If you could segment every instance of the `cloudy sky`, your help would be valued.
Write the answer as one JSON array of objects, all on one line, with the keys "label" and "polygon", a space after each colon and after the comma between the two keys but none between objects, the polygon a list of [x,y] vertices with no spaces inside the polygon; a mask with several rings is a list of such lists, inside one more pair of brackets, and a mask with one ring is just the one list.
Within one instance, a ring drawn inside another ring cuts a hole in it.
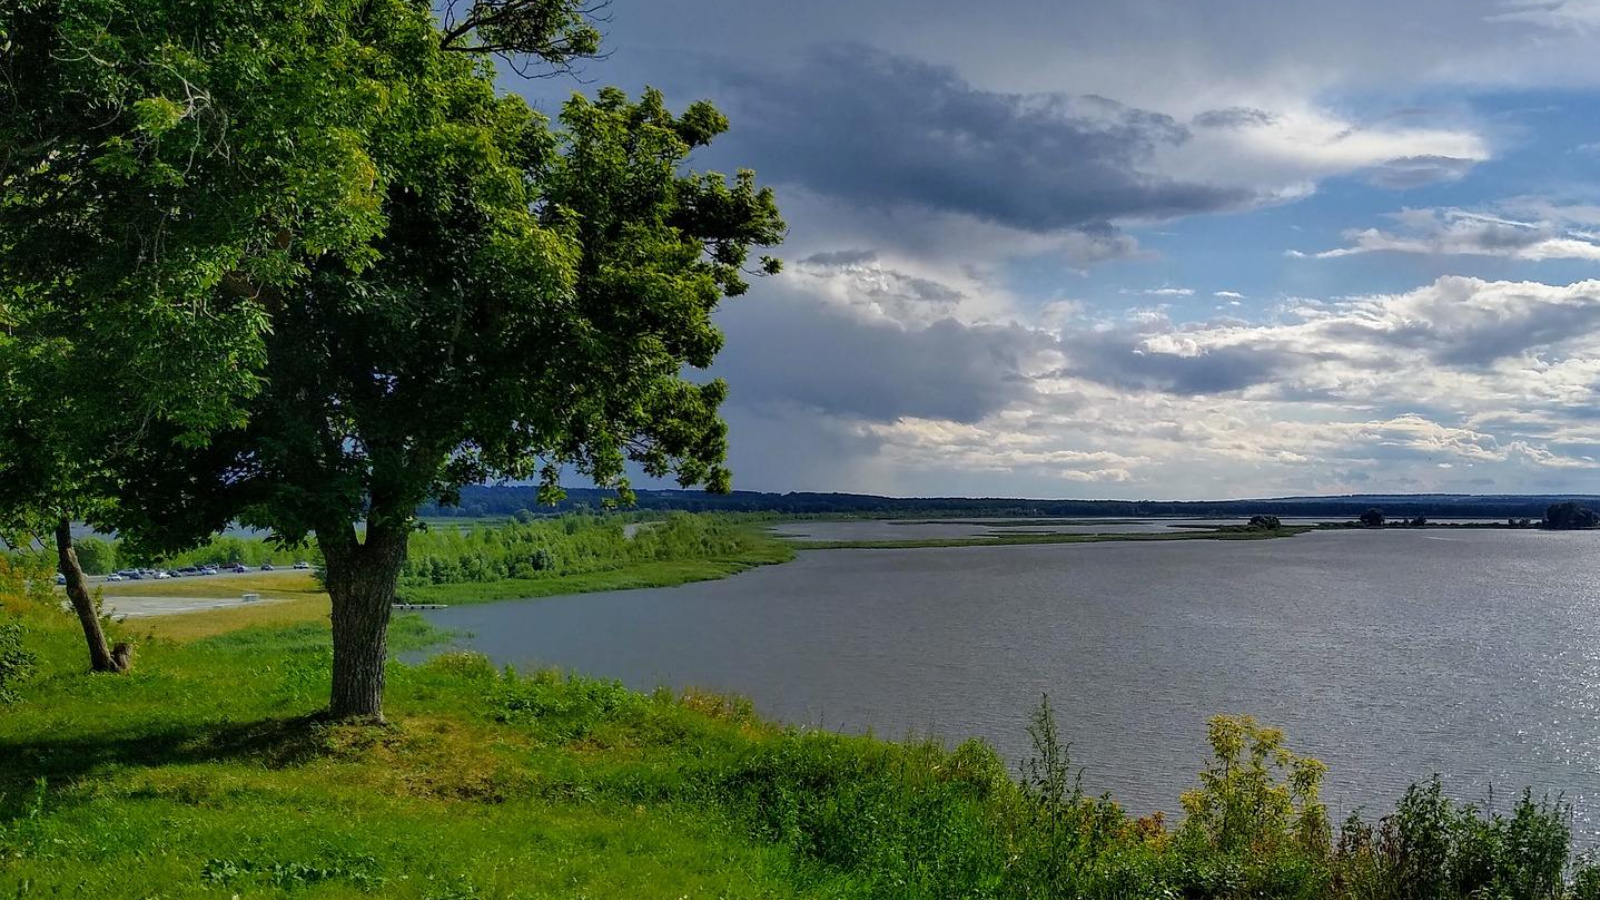
[{"label": "cloudy sky", "polygon": [[[697,168],[751,167],[776,190],[792,231],[781,253],[788,267],[718,313],[729,343],[714,372],[727,379],[736,487],[763,490],[844,490],[894,494],[1197,498],[1355,492],[1600,492],[1600,0],[1344,0],[1119,0],[959,0],[614,0],[607,60],[587,66],[588,85],[659,86],[675,105],[707,97],[731,116],[733,132],[694,159]],[[575,84],[551,78],[517,88],[550,111]]]}]

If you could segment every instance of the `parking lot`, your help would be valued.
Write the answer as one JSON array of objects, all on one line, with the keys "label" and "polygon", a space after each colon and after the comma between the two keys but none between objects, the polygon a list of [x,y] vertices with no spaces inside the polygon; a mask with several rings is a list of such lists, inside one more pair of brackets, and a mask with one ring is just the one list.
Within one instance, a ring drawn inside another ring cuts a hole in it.
[{"label": "parking lot", "polygon": [[[266,604],[320,592],[310,571],[284,566],[268,571],[253,569],[240,573],[223,571],[216,575],[113,581],[104,576],[90,579],[92,587],[100,590],[105,610],[114,616],[133,618],[169,615],[218,609],[254,602]],[[258,597],[255,601],[244,600],[246,594]]]}]

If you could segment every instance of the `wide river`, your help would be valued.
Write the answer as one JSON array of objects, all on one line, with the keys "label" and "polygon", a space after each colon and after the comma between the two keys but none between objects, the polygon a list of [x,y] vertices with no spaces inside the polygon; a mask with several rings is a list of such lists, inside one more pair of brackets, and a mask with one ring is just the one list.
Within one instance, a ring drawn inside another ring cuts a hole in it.
[{"label": "wide river", "polygon": [[[1203,759],[1205,720],[1216,713],[1248,713],[1286,730],[1291,748],[1330,764],[1325,793],[1336,821],[1357,806],[1386,813],[1409,782],[1440,773],[1451,795],[1505,805],[1522,787],[1566,795],[1585,845],[1600,840],[1600,534],[1431,530],[1317,533],[1271,541],[1119,543],[945,549],[809,551],[794,562],[694,585],[453,608],[428,614],[434,623],[463,633],[459,641],[505,663],[559,667],[623,680],[634,687],[695,686],[748,695],[763,714],[791,722],[888,736],[985,737],[1013,762],[1027,755],[1027,714],[1047,692],[1090,791],[1109,791],[1133,812],[1174,811]],[[823,539],[893,528],[886,537],[932,536],[953,526],[807,522],[790,530]]]}]

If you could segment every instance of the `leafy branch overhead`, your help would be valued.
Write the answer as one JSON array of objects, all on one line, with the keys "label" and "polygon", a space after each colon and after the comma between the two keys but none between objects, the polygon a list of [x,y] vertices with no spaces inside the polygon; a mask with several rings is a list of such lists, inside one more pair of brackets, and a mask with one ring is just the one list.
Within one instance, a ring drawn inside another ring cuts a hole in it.
[{"label": "leafy branch overhead", "polygon": [[602,35],[597,23],[605,22],[610,0],[575,5],[569,0],[446,0],[442,7],[440,47],[446,51],[496,55],[521,77],[540,77],[573,72],[580,61],[600,58]]}]

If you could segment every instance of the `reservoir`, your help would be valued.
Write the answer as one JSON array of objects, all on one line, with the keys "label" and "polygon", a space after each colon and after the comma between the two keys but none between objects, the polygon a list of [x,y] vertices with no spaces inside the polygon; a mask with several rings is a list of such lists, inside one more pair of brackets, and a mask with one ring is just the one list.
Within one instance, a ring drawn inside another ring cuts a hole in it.
[{"label": "reservoir", "polygon": [[[1089,792],[1109,792],[1132,812],[1176,812],[1203,761],[1206,720],[1216,713],[1247,713],[1286,730],[1291,749],[1329,764],[1324,794],[1335,822],[1359,806],[1372,817],[1390,810],[1407,784],[1440,773],[1450,795],[1507,806],[1525,786],[1572,802],[1581,844],[1593,845],[1600,830],[1600,534],[1531,531],[1416,529],[1312,533],[1288,539],[802,552],[793,563],[756,569],[729,579],[683,586],[459,607],[427,614],[431,622],[460,633],[455,642],[519,667],[551,666],[620,680],[636,688],[695,686],[749,696],[763,715],[788,722],[886,736],[984,737],[1014,763],[1027,755],[1026,716],[1047,692]],[[806,522],[783,527],[817,539],[856,538],[863,527],[895,537],[943,536],[966,526]]]}]

